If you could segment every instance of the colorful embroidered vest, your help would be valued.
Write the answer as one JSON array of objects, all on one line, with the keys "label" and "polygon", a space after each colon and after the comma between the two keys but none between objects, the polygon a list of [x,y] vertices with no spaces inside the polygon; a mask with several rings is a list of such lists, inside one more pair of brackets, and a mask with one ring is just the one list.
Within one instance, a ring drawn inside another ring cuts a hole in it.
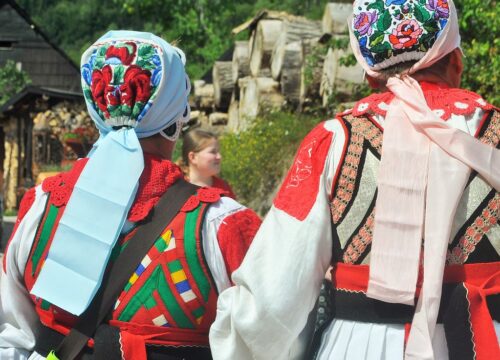
[{"label": "colorful embroidered vest", "polygon": [[[219,200],[221,190],[202,188],[186,202],[181,211],[166,227],[130,278],[128,283],[119,297],[111,316],[111,324],[131,334],[145,336],[157,345],[208,345],[208,329],[215,318],[217,291],[203,254],[201,232],[204,216],[210,204]],[[85,161],[79,161],[71,172],[58,175],[56,179],[50,178],[44,189],[48,192],[48,200],[31,249],[24,275],[26,287],[30,291],[34,284],[49,250],[53,236],[79,174],[85,165]],[[33,297],[41,322],[48,327],[66,335],[76,320],[74,316],[54,306],[42,299]],[[113,251],[111,261],[126,246],[134,231],[121,238]]]},{"label": "colorful embroidered vest", "polygon": [[[342,155],[337,178],[334,184],[331,205],[331,211],[333,227],[333,261],[351,264],[368,264],[374,220],[375,201],[377,193],[377,174],[382,146],[383,130],[367,112],[354,111],[345,113],[337,117],[345,127],[347,143]],[[452,231],[452,238],[448,249],[447,264],[500,261],[500,194],[493,189],[474,172],[472,172],[456,213]],[[498,148],[500,143],[500,112],[494,109],[486,112],[476,136],[483,142]],[[368,110],[368,106],[361,109]]]}]

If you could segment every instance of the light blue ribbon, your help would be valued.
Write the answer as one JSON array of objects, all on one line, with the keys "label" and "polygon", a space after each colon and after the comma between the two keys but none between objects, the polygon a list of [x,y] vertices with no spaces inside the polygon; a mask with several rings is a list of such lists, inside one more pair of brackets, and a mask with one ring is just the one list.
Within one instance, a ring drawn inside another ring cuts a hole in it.
[{"label": "light blue ribbon", "polygon": [[[133,129],[123,129],[110,133],[103,139],[86,165],[74,189],[57,229],[47,258],[31,293],[75,315],[80,315],[88,306],[100,285],[107,262],[125,221],[128,212],[136,194],[138,181],[144,167],[143,154],[137,137]],[[96,187],[94,174],[106,174],[99,177],[99,183]]]}]

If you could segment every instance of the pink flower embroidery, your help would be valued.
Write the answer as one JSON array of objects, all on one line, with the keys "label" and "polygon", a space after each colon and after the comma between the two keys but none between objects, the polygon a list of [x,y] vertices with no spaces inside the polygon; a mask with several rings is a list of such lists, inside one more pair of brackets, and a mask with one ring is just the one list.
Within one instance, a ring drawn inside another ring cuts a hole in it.
[{"label": "pink flower embroidery", "polygon": [[391,35],[389,35],[389,40],[395,49],[400,49],[407,48],[411,47],[417,43],[419,37],[423,31],[420,27],[418,23],[413,19],[411,20],[406,20],[400,23],[393,31]]}]

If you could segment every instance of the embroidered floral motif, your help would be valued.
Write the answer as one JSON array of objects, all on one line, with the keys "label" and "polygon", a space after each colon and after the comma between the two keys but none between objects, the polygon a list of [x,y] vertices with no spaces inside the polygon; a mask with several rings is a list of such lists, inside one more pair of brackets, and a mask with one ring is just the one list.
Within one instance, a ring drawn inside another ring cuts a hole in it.
[{"label": "embroidered floral motif", "polygon": [[406,52],[420,53],[417,58],[422,56],[434,43],[448,22],[449,16],[449,9],[448,0],[384,0],[375,0],[367,1],[363,0],[354,2],[354,16],[352,25],[356,37],[360,45],[360,49],[369,66],[377,65],[390,58]]},{"label": "embroidered floral motif", "polygon": [[291,170],[291,175],[289,180],[286,185],[286,187],[298,187],[300,183],[310,177],[312,173],[312,150],[316,144],[316,140],[312,140],[311,142],[305,145],[298,151],[297,157]]},{"label": "embroidered floral motif", "polygon": [[105,121],[111,118],[126,117],[136,121],[141,121],[151,105],[157,94],[162,73],[161,48],[149,43],[120,42],[108,42],[97,46],[87,62],[83,65],[81,70],[84,81],[82,85],[85,98],[94,105],[95,109]]},{"label": "embroidered floral motif", "polygon": [[315,202],[319,190],[320,178],[323,171],[330,148],[333,135],[332,131],[326,129],[324,123],[320,123],[308,134],[302,142],[291,168],[286,177],[273,203],[276,208],[301,221],[305,219],[309,214]]},{"label": "embroidered floral motif", "polygon": [[[478,108],[485,110],[490,110],[494,107],[485,101],[481,96],[473,92],[461,89],[448,88],[442,85],[427,83],[422,83],[421,85],[428,105],[434,112],[444,120],[448,120],[452,114],[459,115],[470,115]],[[353,108],[352,113],[355,116],[362,116],[366,114],[376,114],[386,116],[388,106],[394,98],[394,94],[390,92],[373,94],[357,102]]]}]

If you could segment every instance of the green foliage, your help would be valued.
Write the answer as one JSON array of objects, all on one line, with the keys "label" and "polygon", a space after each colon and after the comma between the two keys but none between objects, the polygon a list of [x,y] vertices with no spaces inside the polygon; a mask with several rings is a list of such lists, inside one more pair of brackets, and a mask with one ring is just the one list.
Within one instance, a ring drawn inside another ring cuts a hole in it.
[{"label": "green foliage", "polygon": [[9,59],[4,66],[0,68],[0,105],[4,104],[7,101],[14,95],[24,88],[25,86],[31,82],[27,74],[23,71],[17,70],[15,62]]},{"label": "green foliage", "polygon": [[457,9],[459,13],[459,19],[462,41],[462,47],[465,55],[464,62],[465,67],[462,85],[467,88],[477,92],[483,96],[492,103],[498,106],[500,103],[500,95],[497,84],[500,80],[500,56],[499,52],[500,44],[500,18],[498,14],[498,6],[496,0],[456,0]]},{"label": "green foliage", "polygon": [[[304,136],[322,119],[314,116],[284,112],[275,112],[257,118],[248,130],[238,133],[227,133],[220,138],[221,152],[223,156],[222,167],[222,177],[229,182],[238,196],[238,200],[254,207],[265,202],[270,192],[278,185],[284,173],[290,165],[294,154]],[[258,212],[263,213],[268,209],[259,208]]]}]

